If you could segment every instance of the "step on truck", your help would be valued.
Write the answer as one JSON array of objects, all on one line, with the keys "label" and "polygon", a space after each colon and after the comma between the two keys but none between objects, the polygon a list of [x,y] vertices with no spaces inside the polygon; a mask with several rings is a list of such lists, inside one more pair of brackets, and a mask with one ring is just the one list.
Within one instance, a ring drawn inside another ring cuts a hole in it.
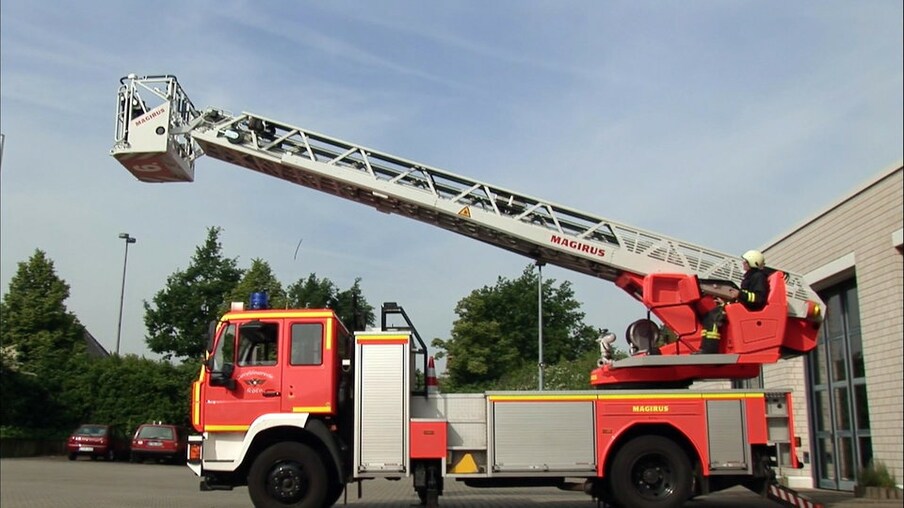
[{"label": "step on truck", "polygon": [[[736,290],[744,271],[740,258],[425,165],[251,113],[232,114],[221,108],[196,109],[174,76],[128,76],[119,81],[113,156],[141,182],[192,182],[195,160],[204,155],[390,213],[409,217],[528,257],[611,282],[648,308],[648,316],[631,324],[626,333],[632,356],[616,361],[611,356],[612,334],[600,338],[601,357],[585,391],[488,392],[481,394],[434,393],[416,374],[430,371],[427,349],[404,310],[394,303],[383,304],[379,329],[351,332],[330,309],[268,309],[263,294],[225,314],[210,332],[206,358],[192,387],[191,420],[198,434],[189,438],[188,465],[200,478],[203,491],[246,486],[256,507],[316,507],[334,505],[350,485],[376,478],[409,479],[423,504],[436,507],[446,479],[475,487],[546,486],[581,490],[605,502],[625,507],[676,508],[691,498],[740,484],[778,501],[774,467],[799,467],[790,392],[781,390],[692,390],[693,381],[707,379],[747,379],[759,375],[761,366],[812,351],[823,319],[822,302],[798,273],[771,269],[768,303],[761,311],[750,311],[738,304],[727,303],[718,353],[701,355],[701,304]],[[663,346],[658,340],[662,325],[672,331],[676,339]]]}]

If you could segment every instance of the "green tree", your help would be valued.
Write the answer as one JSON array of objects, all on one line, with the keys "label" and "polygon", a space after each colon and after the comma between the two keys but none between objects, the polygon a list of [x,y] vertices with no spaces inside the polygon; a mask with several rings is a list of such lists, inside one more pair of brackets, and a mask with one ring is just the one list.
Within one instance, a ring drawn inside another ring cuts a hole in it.
[{"label": "green tree", "polygon": [[[458,302],[455,309],[458,319],[454,322],[450,340],[434,339],[433,346],[442,350],[436,357],[448,356],[446,376],[447,388],[456,391],[479,391],[491,387],[506,375],[524,368],[537,370],[538,349],[537,330],[537,290],[538,276],[533,265],[528,265],[519,278],[511,280],[499,276],[495,285],[480,288]],[[543,331],[544,363],[552,365],[576,360],[597,347],[594,341],[598,331],[583,322],[584,314],[568,280],[557,286],[555,279],[543,280]]]},{"label": "green tree", "polygon": [[[585,390],[590,388],[590,373],[598,367],[599,351],[596,349],[586,352],[573,361],[564,361],[546,366],[544,370],[544,390]],[[538,367],[535,361],[533,365],[526,363],[520,368],[514,371],[506,373],[499,381],[493,384],[492,389],[497,390],[536,390],[538,386]],[[616,357],[626,357],[624,353],[616,350]]]},{"label": "green tree", "polygon": [[223,258],[219,237],[221,229],[217,227],[210,227],[204,244],[198,246],[187,269],[177,271],[168,277],[165,288],[155,294],[152,305],[145,301],[145,324],[148,331],[146,342],[150,350],[169,359],[173,357],[186,357],[197,358],[203,355],[206,343],[205,339],[210,321],[218,319],[223,306],[228,302],[227,298],[241,278],[243,272],[238,268],[236,259]]},{"label": "green tree", "polygon": [[367,301],[363,295],[360,285],[361,279],[357,277],[351,288],[337,293],[335,298],[336,302],[335,310],[341,321],[353,330],[363,330],[375,324],[375,317],[374,308]]},{"label": "green tree", "polygon": [[4,420],[16,413],[19,425],[45,428],[70,425],[75,421],[74,408],[77,404],[70,391],[72,376],[85,361],[85,330],[74,314],[68,311],[64,302],[69,296],[69,285],[56,275],[53,263],[42,250],[37,249],[28,261],[19,263],[17,272],[10,282],[9,291],[0,302],[0,342],[4,348],[3,381]]},{"label": "green tree", "polygon": [[190,382],[197,377],[198,365],[191,361],[177,366],[167,361],[153,360],[130,355],[114,356],[91,361],[78,375],[78,388],[81,392],[80,399],[87,402],[81,407],[81,422],[101,422],[121,425],[130,432],[135,430],[139,424],[157,421],[180,425],[189,425]]},{"label": "green tree", "polygon": [[334,310],[345,325],[354,330],[363,329],[367,326],[375,324],[374,308],[364,298],[360,285],[361,279],[356,277],[354,284],[348,289],[341,292],[329,278],[318,278],[313,272],[305,279],[300,279],[288,287],[289,306],[296,308],[329,308]]},{"label": "green tree", "polygon": [[3,409],[0,413],[0,426],[22,428],[40,428],[46,426],[37,416],[48,414],[48,409],[43,402],[49,400],[48,391],[39,381],[34,373],[21,370],[22,366],[18,359],[18,352],[15,346],[10,344],[0,347],[1,360],[0,365],[0,398],[3,402]]},{"label": "green tree", "polygon": [[336,299],[338,291],[334,283],[328,278],[319,279],[313,272],[305,279],[299,279],[288,287],[288,295],[291,307],[296,308],[335,308],[337,302]]},{"label": "green tree", "polygon": [[[251,294],[257,292],[266,292],[269,297],[269,304],[271,308],[287,308],[286,294],[280,282],[274,275],[268,262],[255,257],[252,261],[251,266],[244,274],[241,280],[230,293],[228,302],[244,302],[246,308],[249,308]],[[226,311],[226,307],[220,310]]]}]

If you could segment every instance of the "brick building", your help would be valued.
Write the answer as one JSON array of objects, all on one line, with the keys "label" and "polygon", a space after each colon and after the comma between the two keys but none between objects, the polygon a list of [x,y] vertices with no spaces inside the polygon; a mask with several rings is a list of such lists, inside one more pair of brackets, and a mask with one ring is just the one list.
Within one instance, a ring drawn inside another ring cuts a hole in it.
[{"label": "brick building", "polygon": [[763,387],[793,388],[796,432],[801,438],[805,469],[781,471],[794,486],[852,490],[856,480],[857,471],[871,460],[882,461],[900,482],[904,474],[904,371],[904,306],[901,301],[904,282],[902,226],[904,222],[904,169],[899,162],[856,188],[846,196],[785,233],[763,248],[768,265],[784,267],[802,274],[827,304],[827,317],[820,336],[818,348],[807,356],[764,367],[761,382]]}]

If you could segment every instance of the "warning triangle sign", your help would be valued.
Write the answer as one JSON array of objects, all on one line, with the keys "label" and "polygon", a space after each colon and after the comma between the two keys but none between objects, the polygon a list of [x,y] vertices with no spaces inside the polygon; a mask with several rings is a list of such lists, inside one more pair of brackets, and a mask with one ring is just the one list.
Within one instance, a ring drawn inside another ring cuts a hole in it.
[{"label": "warning triangle sign", "polygon": [[458,215],[469,218],[471,217],[469,206],[465,206],[465,207],[461,209],[458,213]]}]

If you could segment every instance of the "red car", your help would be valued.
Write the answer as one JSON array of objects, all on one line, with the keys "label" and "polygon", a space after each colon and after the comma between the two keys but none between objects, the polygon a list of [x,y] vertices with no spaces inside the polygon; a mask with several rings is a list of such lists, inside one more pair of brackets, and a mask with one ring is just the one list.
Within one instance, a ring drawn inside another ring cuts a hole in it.
[{"label": "red car", "polygon": [[75,460],[80,455],[90,456],[92,460],[102,457],[109,461],[125,458],[128,454],[128,441],[124,432],[118,427],[114,425],[98,424],[83,424],[70,435],[67,444],[68,460]]},{"label": "red car", "polygon": [[156,461],[163,460],[173,463],[183,463],[186,458],[186,453],[188,432],[183,428],[175,425],[163,424],[142,424],[137,430],[132,440],[131,447],[131,462],[142,462],[146,459],[150,458]]}]

